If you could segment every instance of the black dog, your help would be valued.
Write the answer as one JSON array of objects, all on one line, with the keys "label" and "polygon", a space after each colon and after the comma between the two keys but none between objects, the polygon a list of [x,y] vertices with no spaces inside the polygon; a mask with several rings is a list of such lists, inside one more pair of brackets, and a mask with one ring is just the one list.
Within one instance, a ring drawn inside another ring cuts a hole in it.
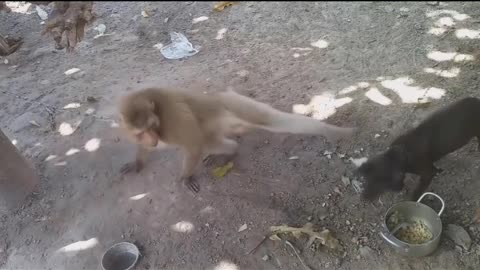
[{"label": "black dog", "polygon": [[417,127],[396,138],[387,151],[370,159],[358,168],[358,173],[366,178],[366,186],[362,196],[370,201],[377,198],[386,191],[400,192],[404,186],[404,178],[406,173],[412,173],[420,176],[420,182],[414,191],[412,200],[417,200],[429,186],[438,169],[434,166],[434,162],[465,145],[475,136],[480,141],[480,99],[468,97],[457,101],[442,109],[435,112]]}]

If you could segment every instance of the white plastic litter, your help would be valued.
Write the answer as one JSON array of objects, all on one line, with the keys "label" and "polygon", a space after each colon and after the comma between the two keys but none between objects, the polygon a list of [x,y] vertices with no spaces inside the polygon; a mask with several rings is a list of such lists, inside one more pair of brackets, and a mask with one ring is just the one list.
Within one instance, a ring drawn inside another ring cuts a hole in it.
[{"label": "white plastic litter", "polygon": [[36,6],[36,11],[38,15],[41,19],[42,20],[44,21],[48,19],[48,15],[47,12],[40,7],[38,6]]},{"label": "white plastic litter", "polygon": [[180,59],[192,56],[198,53],[199,51],[198,49],[193,47],[192,45],[184,35],[173,31],[170,35],[172,43],[169,44],[161,48],[160,50],[163,56],[168,59]]}]

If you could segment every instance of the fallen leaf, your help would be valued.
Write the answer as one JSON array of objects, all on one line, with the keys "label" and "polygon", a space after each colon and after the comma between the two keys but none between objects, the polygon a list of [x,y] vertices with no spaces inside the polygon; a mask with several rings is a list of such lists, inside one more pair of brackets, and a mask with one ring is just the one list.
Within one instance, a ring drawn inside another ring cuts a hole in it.
[{"label": "fallen leaf", "polygon": [[236,3],[230,1],[226,1],[224,2],[220,2],[214,6],[214,10],[219,12],[222,11],[227,7],[231,6]]},{"label": "fallen leaf", "polygon": [[300,158],[297,156],[293,156],[289,157],[289,160],[297,160]]},{"label": "fallen leaf", "polygon": [[247,224],[243,224],[239,229],[238,232],[240,232],[244,231],[248,228]]},{"label": "fallen leaf", "polygon": [[312,223],[306,223],[302,228],[290,227],[286,225],[276,226],[271,226],[270,229],[273,234],[270,238],[271,240],[273,235],[275,235],[279,238],[277,234],[282,233],[291,233],[297,237],[301,234],[307,234],[310,238],[309,243],[312,244],[315,239],[319,239],[322,244],[332,249],[337,249],[339,246],[339,241],[335,238],[334,238],[329,230],[324,230],[320,232],[315,231]]},{"label": "fallen leaf", "polygon": [[227,164],[221,167],[216,168],[213,170],[213,174],[215,177],[220,178],[224,177],[233,167],[233,162],[228,162]]}]

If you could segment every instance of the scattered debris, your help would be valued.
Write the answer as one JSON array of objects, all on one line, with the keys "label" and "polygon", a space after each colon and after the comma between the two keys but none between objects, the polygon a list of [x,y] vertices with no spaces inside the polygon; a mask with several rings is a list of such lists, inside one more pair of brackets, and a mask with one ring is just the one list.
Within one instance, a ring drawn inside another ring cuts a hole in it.
[{"label": "scattered debris", "polygon": [[299,253],[295,247],[290,242],[286,240],[285,243],[288,246],[292,248],[296,256],[300,261],[304,268],[308,270],[311,270],[311,268],[306,265],[304,261],[300,256]]},{"label": "scattered debris", "polygon": [[192,24],[194,24],[205,21],[209,19],[209,17],[205,16],[200,16],[202,17],[195,18],[192,20]]},{"label": "scattered debris", "polygon": [[302,228],[290,227],[286,225],[276,226],[271,226],[270,229],[272,232],[272,236],[276,236],[278,237],[269,238],[273,240],[279,238],[277,234],[286,233],[292,233],[293,236],[297,238],[303,234],[307,234],[310,238],[309,243],[311,240],[312,244],[314,240],[319,239],[322,244],[332,249],[337,249],[339,246],[339,241],[333,237],[330,231],[326,229],[320,232],[315,231],[313,228],[313,224],[307,222]]},{"label": "scattered debris", "polygon": [[334,192],[340,195],[342,195],[342,194],[339,188],[337,187],[335,187],[334,190]]},{"label": "scattered debris", "polygon": [[94,103],[98,101],[95,97],[91,96],[89,96],[86,98],[87,102],[92,103]]},{"label": "scattered debris", "polygon": [[40,124],[39,124],[34,120],[29,121],[30,125],[31,123],[32,125],[40,128],[41,127]]},{"label": "scattered debris", "polygon": [[218,12],[224,11],[223,10],[227,7],[229,7],[236,3],[229,1],[225,1],[227,2],[219,2],[219,3],[215,5],[213,9]]},{"label": "scattered debris", "polygon": [[361,256],[365,258],[369,256],[372,252],[372,249],[370,247],[366,246],[363,246],[359,248],[359,252]]},{"label": "scattered debris", "polygon": [[152,11],[142,10],[141,14],[144,18],[148,18],[152,16],[153,14],[153,12]]},{"label": "scattered debris", "polygon": [[467,231],[460,226],[453,224],[448,224],[446,231],[446,235],[457,245],[462,247],[465,251],[467,251],[471,248],[472,241]]},{"label": "scattered debris", "polygon": [[238,230],[238,232],[240,232],[245,231],[248,227],[246,223],[242,225]]},{"label": "scattered debris", "polygon": [[350,179],[348,177],[344,176],[342,176],[341,180],[345,186],[351,185],[350,184]]},{"label": "scattered debris", "polygon": [[476,211],[476,212],[473,219],[473,223],[480,223],[480,209],[479,207]]},{"label": "scattered debris", "polygon": [[227,28],[221,28],[223,29],[218,30],[217,35],[215,38],[216,40],[220,40],[223,39],[225,34],[226,34],[227,30]]},{"label": "scattered debris", "polygon": [[164,45],[162,43],[158,43],[154,45],[153,44],[153,48],[155,48],[159,50],[163,48]]},{"label": "scattered debris", "polygon": [[48,19],[48,13],[40,7],[38,6],[36,6],[36,10],[37,14],[43,22],[44,21]]},{"label": "scattered debris", "polygon": [[325,156],[329,159],[331,159],[331,154],[332,156],[333,152],[326,150],[323,155]]},{"label": "scattered debris", "polygon": [[351,181],[353,187],[356,193],[361,193],[363,190],[363,184],[359,181],[356,179],[355,179]]},{"label": "scattered debris", "polygon": [[348,159],[357,167],[360,167],[361,165],[367,161],[368,161],[368,158],[366,157],[363,157],[361,158],[356,159],[352,158]]},{"label": "scattered debris", "polygon": [[163,56],[168,59],[174,60],[192,56],[198,53],[199,51],[198,49],[193,47],[192,45],[184,35],[173,31],[170,35],[172,43],[169,44],[161,48],[160,50]]},{"label": "scattered debris", "polygon": [[73,68],[71,69],[70,69],[64,72],[64,74],[68,76],[76,73],[80,71],[80,69],[78,68]]},{"label": "scattered debris", "polygon": [[228,162],[227,164],[221,167],[216,168],[213,170],[213,174],[215,177],[220,178],[224,177],[233,167],[233,162]]},{"label": "scattered debris", "polygon": [[263,261],[268,261],[270,257],[268,255],[264,255],[262,258]]},{"label": "scattered debris", "polygon": [[106,26],[105,24],[101,24],[97,25],[94,29],[95,30],[99,33],[92,38],[96,39],[102,36],[105,36]]}]

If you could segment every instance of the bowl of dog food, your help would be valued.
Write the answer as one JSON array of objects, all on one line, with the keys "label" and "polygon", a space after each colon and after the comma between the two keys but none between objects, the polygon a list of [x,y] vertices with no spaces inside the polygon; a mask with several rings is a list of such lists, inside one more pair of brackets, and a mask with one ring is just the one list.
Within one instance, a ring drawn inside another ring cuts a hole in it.
[{"label": "bowl of dog food", "polygon": [[[415,257],[421,257],[428,256],[436,250],[440,242],[440,238],[442,231],[442,223],[440,217],[444,210],[445,204],[442,198],[436,194],[429,192],[422,195],[417,201],[406,201],[398,203],[392,206],[387,212],[384,219],[383,226],[384,232],[380,233],[383,239],[399,253],[404,256]],[[438,213],[430,207],[421,202],[425,196],[432,196],[437,198],[441,203],[441,208]]]},{"label": "bowl of dog food", "polygon": [[134,267],[138,260],[140,253],[138,248],[134,244],[127,242],[121,242],[114,245],[108,249],[105,253],[102,258],[101,263],[103,270],[130,270]]}]

